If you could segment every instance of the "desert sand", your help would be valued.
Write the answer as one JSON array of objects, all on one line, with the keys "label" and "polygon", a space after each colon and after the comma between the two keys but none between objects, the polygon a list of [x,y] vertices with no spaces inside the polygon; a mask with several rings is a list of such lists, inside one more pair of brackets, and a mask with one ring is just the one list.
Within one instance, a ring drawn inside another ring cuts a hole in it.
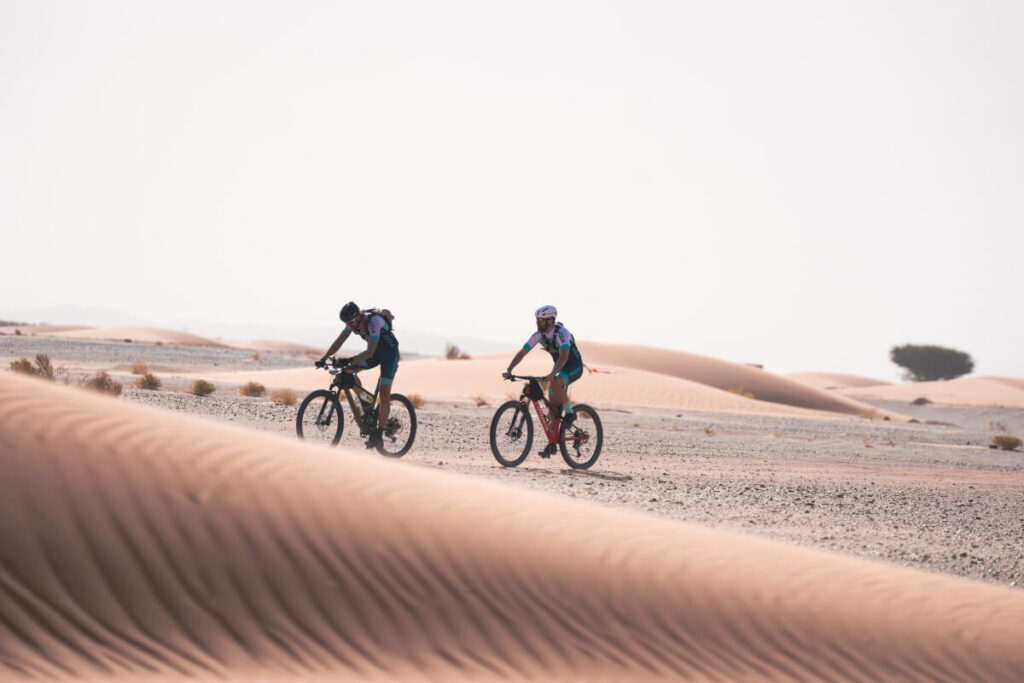
[{"label": "desert sand", "polygon": [[788,373],[787,377],[822,389],[837,389],[885,385],[891,383],[876,379],[855,375],[839,373],[817,372]]},{"label": "desert sand", "polygon": [[703,680],[823,679],[860,680],[1020,680],[1024,675],[1024,594],[1015,590],[787,545],[430,470],[342,449],[327,451],[298,442],[3,373],[0,379],[0,527],[3,599],[0,603],[0,665],[8,677],[239,678],[470,679],[610,680],[676,678]]},{"label": "desert sand", "polygon": [[997,405],[1024,409],[1024,380],[1017,378],[991,377],[962,377],[953,380],[894,385],[855,387],[840,390],[841,394],[853,398],[868,398],[881,400],[910,401],[923,398],[935,403],[956,405],[991,406]]}]

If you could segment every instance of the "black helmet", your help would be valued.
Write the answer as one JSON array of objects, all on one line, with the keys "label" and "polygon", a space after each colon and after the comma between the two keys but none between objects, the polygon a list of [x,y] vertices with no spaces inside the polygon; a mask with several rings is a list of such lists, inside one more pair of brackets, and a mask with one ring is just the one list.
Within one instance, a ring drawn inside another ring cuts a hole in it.
[{"label": "black helmet", "polygon": [[344,305],[340,311],[339,317],[344,322],[348,322],[356,318],[356,316],[362,311],[355,303],[350,301]]}]

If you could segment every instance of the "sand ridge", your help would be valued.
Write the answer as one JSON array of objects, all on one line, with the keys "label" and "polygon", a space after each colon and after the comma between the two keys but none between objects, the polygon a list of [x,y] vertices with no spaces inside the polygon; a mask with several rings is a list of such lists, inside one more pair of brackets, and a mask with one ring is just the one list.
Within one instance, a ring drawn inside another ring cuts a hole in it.
[{"label": "sand ridge", "polygon": [[934,403],[957,405],[998,406],[1024,408],[1024,378],[992,377],[961,377],[952,380],[869,387],[855,387],[839,390],[843,395],[855,398],[866,398],[880,400],[912,401],[922,397]]},{"label": "sand ridge", "polygon": [[779,678],[1019,680],[1024,674],[1024,596],[1011,590],[841,557],[495,485],[342,450],[328,452],[297,442],[123,403],[30,379],[0,374],[0,592],[0,664],[10,676],[108,676],[291,677],[621,680],[639,678],[752,679]]}]

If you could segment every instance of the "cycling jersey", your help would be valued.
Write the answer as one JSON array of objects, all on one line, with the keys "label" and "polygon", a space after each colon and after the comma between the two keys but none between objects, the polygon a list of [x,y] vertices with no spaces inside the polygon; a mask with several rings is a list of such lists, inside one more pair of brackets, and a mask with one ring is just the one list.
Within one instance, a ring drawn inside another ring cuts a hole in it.
[{"label": "cycling jersey", "polygon": [[355,332],[367,342],[378,341],[378,349],[382,347],[392,349],[398,347],[398,342],[387,320],[381,315],[371,312],[361,314],[364,316],[365,323],[360,330]]},{"label": "cycling jersey", "polygon": [[579,379],[583,370],[581,355],[575,343],[573,335],[560,323],[556,323],[548,332],[542,333],[538,331],[533,334],[524,345],[524,350],[530,350],[539,343],[548,351],[556,362],[562,349],[568,350],[569,354],[565,365],[558,374],[564,378],[567,384]]}]

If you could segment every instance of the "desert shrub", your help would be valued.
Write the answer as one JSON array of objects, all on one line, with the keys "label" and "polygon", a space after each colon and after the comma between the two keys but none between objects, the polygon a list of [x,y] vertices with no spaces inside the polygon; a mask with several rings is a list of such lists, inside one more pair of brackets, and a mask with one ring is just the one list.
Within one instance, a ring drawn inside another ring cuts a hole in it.
[{"label": "desert shrub", "polygon": [[445,349],[445,358],[449,360],[458,359],[469,359],[472,357],[467,353],[463,352],[459,347],[451,343],[447,343]]},{"label": "desert shrub", "polygon": [[251,381],[243,385],[238,388],[238,393],[240,396],[259,397],[263,396],[266,392],[265,386],[256,382]]},{"label": "desert shrub", "polygon": [[271,392],[269,395],[270,399],[275,403],[289,406],[294,405],[297,401],[297,396],[294,391],[286,388]]},{"label": "desert shrub", "polygon": [[257,361],[261,360],[261,356],[259,352],[254,352],[249,356],[250,360]]},{"label": "desert shrub", "polygon": [[931,381],[952,379],[973,372],[974,364],[969,354],[952,349],[933,345],[908,345],[893,347],[890,352],[891,361],[904,369],[903,378],[909,381]]},{"label": "desert shrub", "polygon": [[162,381],[152,373],[146,372],[135,381],[135,386],[141,389],[148,390],[158,390],[162,385]]},{"label": "desert shrub", "polygon": [[9,362],[11,371],[32,376],[37,376],[37,372],[31,361],[25,358],[21,358],[21,359]]},{"label": "desert shrub", "polygon": [[727,391],[736,395],[750,399],[754,399],[755,395],[751,392],[747,391],[741,387],[739,388],[735,388],[727,389]]},{"label": "desert shrub", "polygon": [[916,406],[927,405],[933,402],[925,397],[918,397],[911,402],[911,404]]},{"label": "desert shrub", "polygon": [[106,371],[98,371],[94,376],[85,378],[82,383],[83,387],[90,390],[108,394],[115,396],[119,396],[122,392],[122,384],[113,380]]},{"label": "desert shrub", "polygon": [[205,380],[199,379],[194,382],[190,390],[191,393],[197,396],[207,396],[215,391],[215,386],[211,383]]},{"label": "desert shrub", "polygon": [[148,368],[146,364],[141,362],[137,362],[132,365],[130,370],[131,374],[138,375],[146,375],[148,372]]},{"label": "desert shrub", "polygon": [[714,436],[717,434],[717,430],[709,426],[703,428],[704,433],[708,436]]},{"label": "desert shrub", "polygon": [[423,406],[426,402],[420,394],[416,393],[411,393],[406,395],[407,397],[414,408],[419,408]]},{"label": "desert shrub", "polygon": [[477,394],[470,399],[475,403],[476,407],[484,407],[489,405],[488,399],[481,394]]},{"label": "desert shrub", "polygon": [[997,435],[992,438],[992,443],[999,449],[1011,451],[1015,450],[1022,445],[1021,439],[1010,435]]},{"label": "desert shrub", "polygon": [[10,362],[10,369],[15,372],[40,377],[45,379],[54,380],[56,376],[66,371],[62,368],[54,369],[47,354],[37,354],[35,358],[35,364],[25,358]]}]

